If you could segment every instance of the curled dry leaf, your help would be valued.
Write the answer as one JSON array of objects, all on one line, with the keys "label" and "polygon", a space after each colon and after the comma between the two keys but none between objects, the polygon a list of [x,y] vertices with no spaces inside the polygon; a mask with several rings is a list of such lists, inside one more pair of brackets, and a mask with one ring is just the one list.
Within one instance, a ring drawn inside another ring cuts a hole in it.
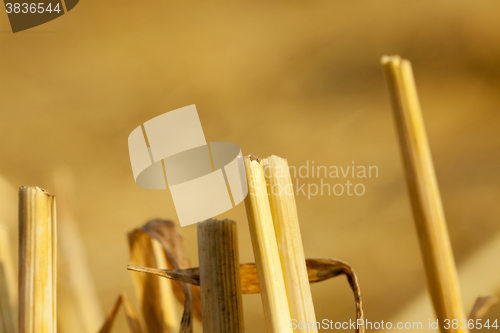
[{"label": "curled dry leaf", "polygon": [[125,313],[130,332],[135,333],[142,333],[142,331],[137,314],[133,306],[128,298],[125,294],[121,294],[117,299],[114,304],[111,310],[107,316],[103,325],[99,331],[99,333],[110,333],[119,310],[122,305],[124,306]]},{"label": "curled dry leaf", "polygon": [[[356,305],[356,319],[364,319],[361,294],[356,275],[350,266],[344,262],[334,259],[306,259],[306,264],[308,272],[309,282],[314,283],[319,282],[341,275],[345,275],[353,292]],[[197,268],[166,270],[129,265],[128,268],[130,270],[154,274],[171,279],[177,280],[197,286],[200,284],[199,273],[199,269]],[[255,263],[240,264],[241,287],[243,294],[255,294],[260,292],[257,273]],[[362,333],[364,332],[364,327],[362,326],[355,331]]]},{"label": "curled dry leaf", "polygon": [[[356,307],[356,319],[364,319],[364,315],[362,305],[362,301],[360,289],[356,274],[348,264],[339,260],[333,259],[306,259],[306,262],[308,273],[310,283],[320,282],[337,276],[343,274],[347,277],[348,283],[353,291]],[[359,328],[355,331],[362,333],[364,332],[364,325]]]},{"label": "curled dry leaf", "polygon": [[[167,261],[167,267],[175,269],[185,269],[190,267],[191,263],[185,252],[183,245],[183,240],[174,223],[167,220],[156,219],[148,222],[139,229],[145,233],[150,237],[157,240],[163,248],[165,252]],[[175,295],[179,301],[184,303],[184,310],[181,321],[180,329],[179,333],[191,333],[193,329],[192,318],[194,312],[195,316],[201,320],[201,300],[199,287],[190,285],[186,282],[174,280],[172,287]]]},{"label": "curled dry leaf", "polygon": [[[179,321],[176,312],[176,300],[173,293],[172,280],[163,279],[157,276],[148,274],[132,273],[139,304],[139,311],[142,315],[144,327],[148,333],[177,333],[179,330]],[[158,242],[147,235],[141,229],[136,229],[128,234],[130,249],[130,262],[137,265],[167,269],[166,257],[163,249]]]}]

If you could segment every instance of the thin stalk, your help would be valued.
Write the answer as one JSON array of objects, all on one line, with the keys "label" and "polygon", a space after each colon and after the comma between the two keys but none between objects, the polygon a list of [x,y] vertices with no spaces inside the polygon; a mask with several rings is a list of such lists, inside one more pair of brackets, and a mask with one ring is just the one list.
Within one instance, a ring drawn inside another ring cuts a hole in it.
[{"label": "thin stalk", "polygon": [[428,284],[436,315],[439,321],[441,332],[468,332],[468,328],[453,328],[445,329],[444,320],[459,320],[466,319],[461,297],[456,269],[436,178],[414,80],[410,61],[402,60],[399,56],[385,57],[381,59],[386,76],[402,153],[413,212],[426,272]]}]

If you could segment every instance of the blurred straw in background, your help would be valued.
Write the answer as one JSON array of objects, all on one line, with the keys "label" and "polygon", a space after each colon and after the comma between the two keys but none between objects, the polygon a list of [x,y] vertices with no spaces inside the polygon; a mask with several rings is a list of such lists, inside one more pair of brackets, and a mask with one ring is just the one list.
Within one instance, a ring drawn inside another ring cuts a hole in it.
[{"label": "blurred straw in background", "polygon": [[[500,234],[496,234],[494,238],[485,244],[458,267],[458,275],[462,284],[466,286],[463,290],[463,297],[465,304],[472,305],[477,298],[482,295],[500,295],[500,265],[491,264],[498,262],[498,257],[500,253]],[[416,296],[411,302],[403,307],[400,312],[395,314],[391,319],[392,322],[420,321],[425,323],[430,318],[434,317],[433,310],[429,305],[431,300],[427,291],[423,291]],[[424,324],[422,333],[433,331]]]},{"label": "blurred straw in background", "polygon": [[53,171],[54,192],[58,199],[58,208],[59,262],[58,272],[59,276],[58,287],[58,321],[60,333],[96,333],[104,319],[96,290],[87,259],[86,251],[73,213],[76,201],[74,179],[71,169],[64,167],[59,167]]},{"label": "blurred straw in background", "polygon": [[112,332],[112,328],[114,327],[115,321],[119,311],[123,304],[125,315],[130,333],[143,333],[139,320],[139,317],[129,299],[125,294],[120,294],[113,305],[110,311],[107,315],[105,321],[103,325],[99,331],[99,333],[108,333]]},{"label": "blurred straw in background", "polygon": [[16,332],[17,330],[16,318],[17,308],[17,282],[13,260],[11,249],[11,243],[9,239],[9,235],[5,226],[0,224],[0,333]]}]

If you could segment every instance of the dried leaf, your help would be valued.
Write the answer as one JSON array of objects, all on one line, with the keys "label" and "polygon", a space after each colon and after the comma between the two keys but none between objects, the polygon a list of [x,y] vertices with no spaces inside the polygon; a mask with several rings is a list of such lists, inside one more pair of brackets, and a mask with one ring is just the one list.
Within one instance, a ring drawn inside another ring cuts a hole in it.
[{"label": "dried leaf", "polygon": [[482,296],[478,297],[473,307],[469,316],[469,319],[473,319],[474,320],[478,319],[483,318],[486,314],[491,308],[499,303],[500,299],[496,296],[490,295],[486,295],[488,296]]},{"label": "dried leaf", "polygon": [[[140,312],[142,313],[144,325],[148,333],[176,333],[179,329],[179,325],[175,305],[176,300],[173,294],[172,281],[147,274],[132,273],[140,306]],[[161,268],[167,268],[166,258],[163,250],[157,241],[152,239],[141,230],[137,229],[128,234],[131,257],[129,262],[139,265]]]},{"label": "dried leaf", "polygon": [[112,308],[110,312],[106,317],[105,322],[99,332],[100,333],[110,333],[119,310],[122,305],[123,304],[129,328],[132,333],[142,333],[142,329],[141,329],[137,314],[131,303],[125,294],[121,294],[117,299]]},{"label": "dried leaf", "polygon": [[162,269],[133,265],[129,264],[127,267],[128,270],[139,272],[148,273],[156,275],[170,279],[188,283],[194,286],[200,286],[199,273],[199,267],[186,269],[176,270]]},{"label": "dried leaf", "polygon": [[[149,221],[140,229],[152,238],[156,239],[162,246],[166,254],[167,264],[168,268],[181,269],[189,268],[190,262],[184,250],[182,237],[178,232],[173,222],[166,220],[157,219]],[[180,283],[178,282],[172,284],[174,292],[179,301],[184,302],[184,310],[181,321],[180,333],[192,333],[192,323],[193,309],[197,318],[201,320],[201,300],[199,287],[192,286],[184,282]]]},{"label": "dried leaf", "polygon": [[[310,284],[323,281],[337,276],[343,274],[346,276],[350,286],[353,291],[356,307],[356,319],[364,319],[364,315],[362,305],[362,301],[360,289],[357,279],[357,277],[351,267],[347,263],[334,259],[306,259],[306,262]],[[357,332],[364,333],[364,325],[355,331]]]},{"label": "dried leaf", "polygon": [[138,316],[132,304],[128,298],[125,294],[122,294],[121,296],[123,303],[124,308],[127,321],[131,332],[134,333],[142,333],[142,330],[139,321]]},{"label": "dried leaf", "polygon": [[[319,282],[341,275],[345,275],[353,292],[356,305],[356,319],[364,319],[361,294],[359,285],[355,274],[350,266],[344,262],[334,259],[306,259],[306,264],[308,272],[309,282],[314,283]],[[127,269],[131,270],[153,274],[168,278],[177,280],[197,286],[199,286],[199,268],[165,270],[129,265]],[[240,264],[241,285],[243,294],[254,294],[260,292],[257,273],[255,263]],[[357,332],[364,333],[364,328],[362,325]]]}]

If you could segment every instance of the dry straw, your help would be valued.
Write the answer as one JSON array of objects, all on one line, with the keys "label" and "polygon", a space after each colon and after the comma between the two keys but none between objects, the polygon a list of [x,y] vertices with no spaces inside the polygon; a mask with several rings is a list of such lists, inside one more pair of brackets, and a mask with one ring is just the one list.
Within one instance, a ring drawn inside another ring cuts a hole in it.
[{"label": "dry straw", "polygon": [[199,271],[200,280],[203,332],[208,333],[240,333],[244,332],[241,285],[240,280],[237,229],[236,222],[229,220],[218,220],[210,219],[198,224],[198,249],[200,266]]},{"label": "dry straw", "polygon": [[19,193],[19,318],[19,333],[57,333],[56,316],[56,291],[57,285],[56,278],[57,274],[56,267],[56,223],[55,198],[46,191],[37,187],[29,186],[20,188]]},{"label": "dry straw", "polygon": [[[442,324],[445,319],[455,319],[459,321],[466,318],[463,308],[455,265],[439,192],[416,89],[410,62],[402,59],[398,56],[386,56],[381,59],[387,80],[403,158],[413,211],[425,267],[429,289],[437,317]],[[442,332],[468,332],[467,328],[459,328],[446,330],[443,325],[439,325]]]},{"label": "dry straw", "polygon": [[[316,319],[308,277],[297,212],[292,182],[287,161],[286,159],[274,155],[262,160],[267,187],[274,226],[287,295],[288,303],[290,308],[291,318],[303,323],[315,323]],[[300,330],[302,332],[317,332],[316,324],[312,328]]]},{"label": "dry straw", "polygon": [[500,301],[500,298],[496,296],[492,295],[487,295],[485,296],[481,296],[477,298],[471,311],[469,315],[469,319],[473,319],[475,321],[484,317],[492,307],[496,306]]},{"label": "dry straw", "polygon": [[[199,256],[200,268],[194,267],[179,269],[162,269],[132,265],[127,266],[129,270],[157,275],[196,286],[201,286],[201,302],[193,298],[194,309],[203,304],[203,320],[204,332],[239,332],[243,329],[239,299],[240,289],[242,294],[250,294],[261,293],[268,332],[291,332],[289,304],[296,307],[294,314],[302,322],[315,322],[315,318],[309,284],[326,280],[339,275],[345,275],[353,291],[356,304],[356,319],[363,319],[361,296],[356,276],[348,264],[334,259],[305,259],[301,242],[296,209],[286,160],[275,156],[269,158],[264,161],[254,156],[245,157],[245,163],[249,188],[246,204],[256,263],[241,264],[238,269],[236,234],[236,224],[231,221],[222,221],[208,220],[198,225]],[[178,237],[174,228],[165,221],[152,221],[141,228],[151,237],[162,241],[165,250],[171,257],[177,251],[176,257],[183,258],[184,253],[181,246],[172,246]],[[287,194],[275,190],[270,199],[268,195],[276,184],[289,192]],[[363,327],[359,327],[356,332],[363,332]],[[283,270],[288,276],[283,279]],[[264,174],[268,177],[267,184]],[[285,289],[285,279],[288,285]]]},{"label": "dry straw", "polygon": [[287,298],[284,280],[280,262],[280,258],[267,191],[262,162],[260,158],[251,155],[244,157],[248,186],[248,194],[245,200],[246,208],[252,241],[265,317],[268,331],[270,333],[278,333],[291,332],[290,323],[291,318]]}]

